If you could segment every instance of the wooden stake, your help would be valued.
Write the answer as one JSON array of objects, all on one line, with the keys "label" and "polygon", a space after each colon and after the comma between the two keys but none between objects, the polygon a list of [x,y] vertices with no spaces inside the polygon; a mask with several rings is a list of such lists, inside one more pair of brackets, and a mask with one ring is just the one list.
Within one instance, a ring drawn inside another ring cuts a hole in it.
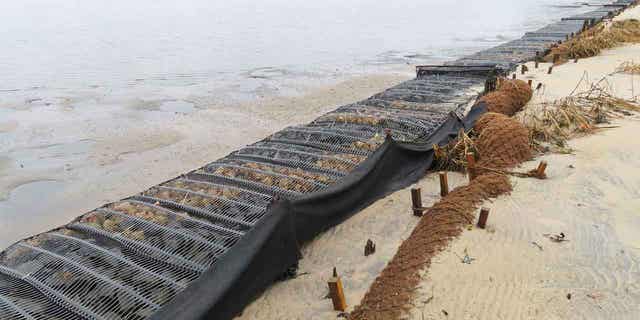
[{"label": "wooden stake", "polygon": [[449,191],[448,180],[447,173],[445,172],[440,172],[439,175],[440,182],[441,196],[444,197],[448,195]]},{"label": "wooden stake", "polygon": [[542,83],[538,83],[537,87],[536,85],[536,90],[537,90],[541,89],[543,84]]},{"label": "wooden stake", "polygon": [[529,79],[528,82],[529,87],[532,87],[533,80]]},{"label": "wooden stake", "polygon": [[364,251],[364,257],[374,254],[376,250],[376,246],[374,242],[370,239],[368,239],[365,246]]},{"label": "wooden stake", "polygon": [[521,68],[521,74],[524,75],[528,70],[528,68],[524,65],[522,65]]},{"label": "wooden stake", "polygon": [[553,57],[553,63],[555,64],[559,61],[560,55],[558,54],[554,54]]},{"label": "wooden stake", "polygon": [[552,74],[553,68],[553,66],[550,66],[548,70],[548,74]]},{"label": "wooden stake", "polygon": [[467,164],[468,162],[467,169],[468,173],[470,182],[476,178],[475,159],[473,153],[468,153],[466,154]]},{"label": "wooden stake", "polygon": [[539,66],[539,61],[536,60],[535,63],[535,68],[537,69]]},{"label": "wooden stake", "polygon": [[421,190],[420,188],[414,188],[412,189],[411,190],[411,194],[413,209],[414,216],[422,216],[423,214],[424,208],[422,207]]},{"label": "wooden stake", "polygon": [[343,286],[340,278],[337,274],[336,268],[334,268],[333,273],[333,277],[328,281],[329,293],[332,300],[335,311],[339,311],[343,312],[347,309],[346,300],[345,301]]},{"label": "wooden stake", "polygon": [[544,178],[545,176],[545,171],[547,167],[547,162],[542,160],[536,170],[536,176],[539,178]]},{"label": "wooden stake", "polygon": [[482,229],[485,229],[489,214],[490,210],[487,208],[483,207],[481,210],[478,221],[477,226]]},{"label": "wooden stake", "polygon": [[578,63],[578,58],[575,58],[574,61],[574,63]]}]

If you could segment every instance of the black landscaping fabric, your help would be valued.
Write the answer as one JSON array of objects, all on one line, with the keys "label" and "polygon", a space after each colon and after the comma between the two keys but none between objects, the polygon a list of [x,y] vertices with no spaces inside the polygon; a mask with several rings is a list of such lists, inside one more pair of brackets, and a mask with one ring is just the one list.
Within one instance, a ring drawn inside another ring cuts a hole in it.
[{"label": "black landscaping fabric", "polygon": [[456,138],[460,130],[469,131],[477,119],[487,110],[483,102],[475,105],[463,120],[453,111],[446,122],[429,137],[410,143],[397,142],[388,137],[383,145],[345,179],[323,191],[293,200],[275,201],[264,219],[209,271],[151,318],[157,320],[231,319],[242,311],[247,304],[257,297],[301,257],[298,249],[301,244],[311,240],[319,234],[343,221],[381,197],[412,184],[422,177],[434,164],[434,145],[443,146]]}]

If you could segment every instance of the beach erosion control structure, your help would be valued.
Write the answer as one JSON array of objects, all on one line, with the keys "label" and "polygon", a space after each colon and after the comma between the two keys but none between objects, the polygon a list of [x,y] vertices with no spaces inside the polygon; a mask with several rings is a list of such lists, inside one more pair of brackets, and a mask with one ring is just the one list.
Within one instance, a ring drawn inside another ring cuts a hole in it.
[{"label": "beach erosion control structure", "polygon": [[486,107],[474,103],[483,88],[491,88],[491,79],[543,54],[553,45],[579,33],[584,27],[616,14],[635,1],[619,0],[587,13],[566,18],[515,40],[439,66],[419,66],[416,77],[359,102],[339,107],[307,124],[288,127],[205,166],[153,187],[141,193],[96,209],[77,218],[69,224],[15,243],[0,254],[0,319],[188,319],[231,319],[266,288],[297,265],[301,245],[385,195],[417,181],[434,163],[433,145],[445,145],[457,136],[459,130],[469,130]]}]

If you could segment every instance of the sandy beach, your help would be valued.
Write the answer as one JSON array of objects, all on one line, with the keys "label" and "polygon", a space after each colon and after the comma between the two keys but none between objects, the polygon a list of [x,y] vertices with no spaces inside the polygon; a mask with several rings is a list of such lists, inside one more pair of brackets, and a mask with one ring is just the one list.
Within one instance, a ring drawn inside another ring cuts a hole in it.
[{"label": "sandy beach", "polygon": [[[394,3],[245,1],[222,3],[193,0],[177,3],[129,3],[117,0],[107,6],[96,0],[53,6],[42,0],[0,4],[4,27],[0,88],[0,300],[0,319],[319,319],[380,320],[475,319],[640,319],[640,214],[636,213],[640,197],[640,143],[634,137],[640,126],[640,19],[640,0],[612,0],[578,3],[571,0],[457,2],[402,0]],[[448,191],[442,190],[445,176],[429,170],[448,170]],[[611,22],[623,7],[629,10]]]},{"label": "sandy beach", "polygon": [[[639,202],[640,178],[635,169],[640,165],[640,142],[632,138],[640,128],[638,115],[614,121],[612,128],[600,130],[596,134],[569,141],[572,154],[546,154],[522,165],[522,170],[534,168],[541,159],[549,163],[546,180],[512,178],[513,192],[483,205],[491,209],[488,228],[467,230],[444,251],[437,255],[423,275],[421,284],[407,319],[637,319],[640,315],[640,238],[636,232],[640,226]],[[273,285],[237,319],[329,319],[337,316],[326,296],[326,282],[333,266],[337,267],[344,283],[349,311],[361,300],[367,289],[417,223],[410,211],[409,189],[404,189],[380,200],[303,248],[299,278]],[[527,64],[531,72],[517,78],[543,84],[526,109],[588,89],[592,83],[604,79],[611,93],[618,97],[633,100],[640,94],[640,76],[616,73],[617,66],[640,56],[640,45],[625,45],[602,53],[598,56],[554,67],[553,74],[547,74],[548,63],[535,70],[533,63]],[[437,177],[431,173],[415,185],[422,188],[425,206],[429,206],[439,199]],[[376,255],[364,257],[363,248],[368,238],[377,243]],[[563,232],[569,241],[554,243],[544,235]],[[619,16],[617,20],[640,17],[640,8],[634,8]],[[452,186],[464,185],[467,180],[462,175],[450,174]],[[465,252],[472,258],[470,264],[460,261]]]}]

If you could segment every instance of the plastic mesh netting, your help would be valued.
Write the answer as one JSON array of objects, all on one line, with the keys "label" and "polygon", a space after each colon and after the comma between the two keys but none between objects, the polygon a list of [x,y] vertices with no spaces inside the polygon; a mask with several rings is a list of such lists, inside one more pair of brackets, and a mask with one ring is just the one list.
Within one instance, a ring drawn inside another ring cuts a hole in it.
[{"label": "plastic mesh netting", "polygon": [[[384,143],[387,136],[400,141],[417,141],[429,137],[454,113],[461,115],[468,104],[475,100],[487,77],[486,71],[495,67],[508,69],[518,62],[532,59],[558,41],[582,29],[585,19],[600,19],[608,15],[612,6],[568,19],[527,34],[521,38],[438,67],[420,69],[418,77],[388,89],[367,99],[340,107],[307,124],[288,127],[205,166],[128,198],[86,213],[67,225],[16,243],[0,254],[0,319],[147,319],[216,264],[246,234],[266,215],[274,198],[294,198],[330,188],[353,171]],[[631,1],[619,0],[620,8]]]}]

